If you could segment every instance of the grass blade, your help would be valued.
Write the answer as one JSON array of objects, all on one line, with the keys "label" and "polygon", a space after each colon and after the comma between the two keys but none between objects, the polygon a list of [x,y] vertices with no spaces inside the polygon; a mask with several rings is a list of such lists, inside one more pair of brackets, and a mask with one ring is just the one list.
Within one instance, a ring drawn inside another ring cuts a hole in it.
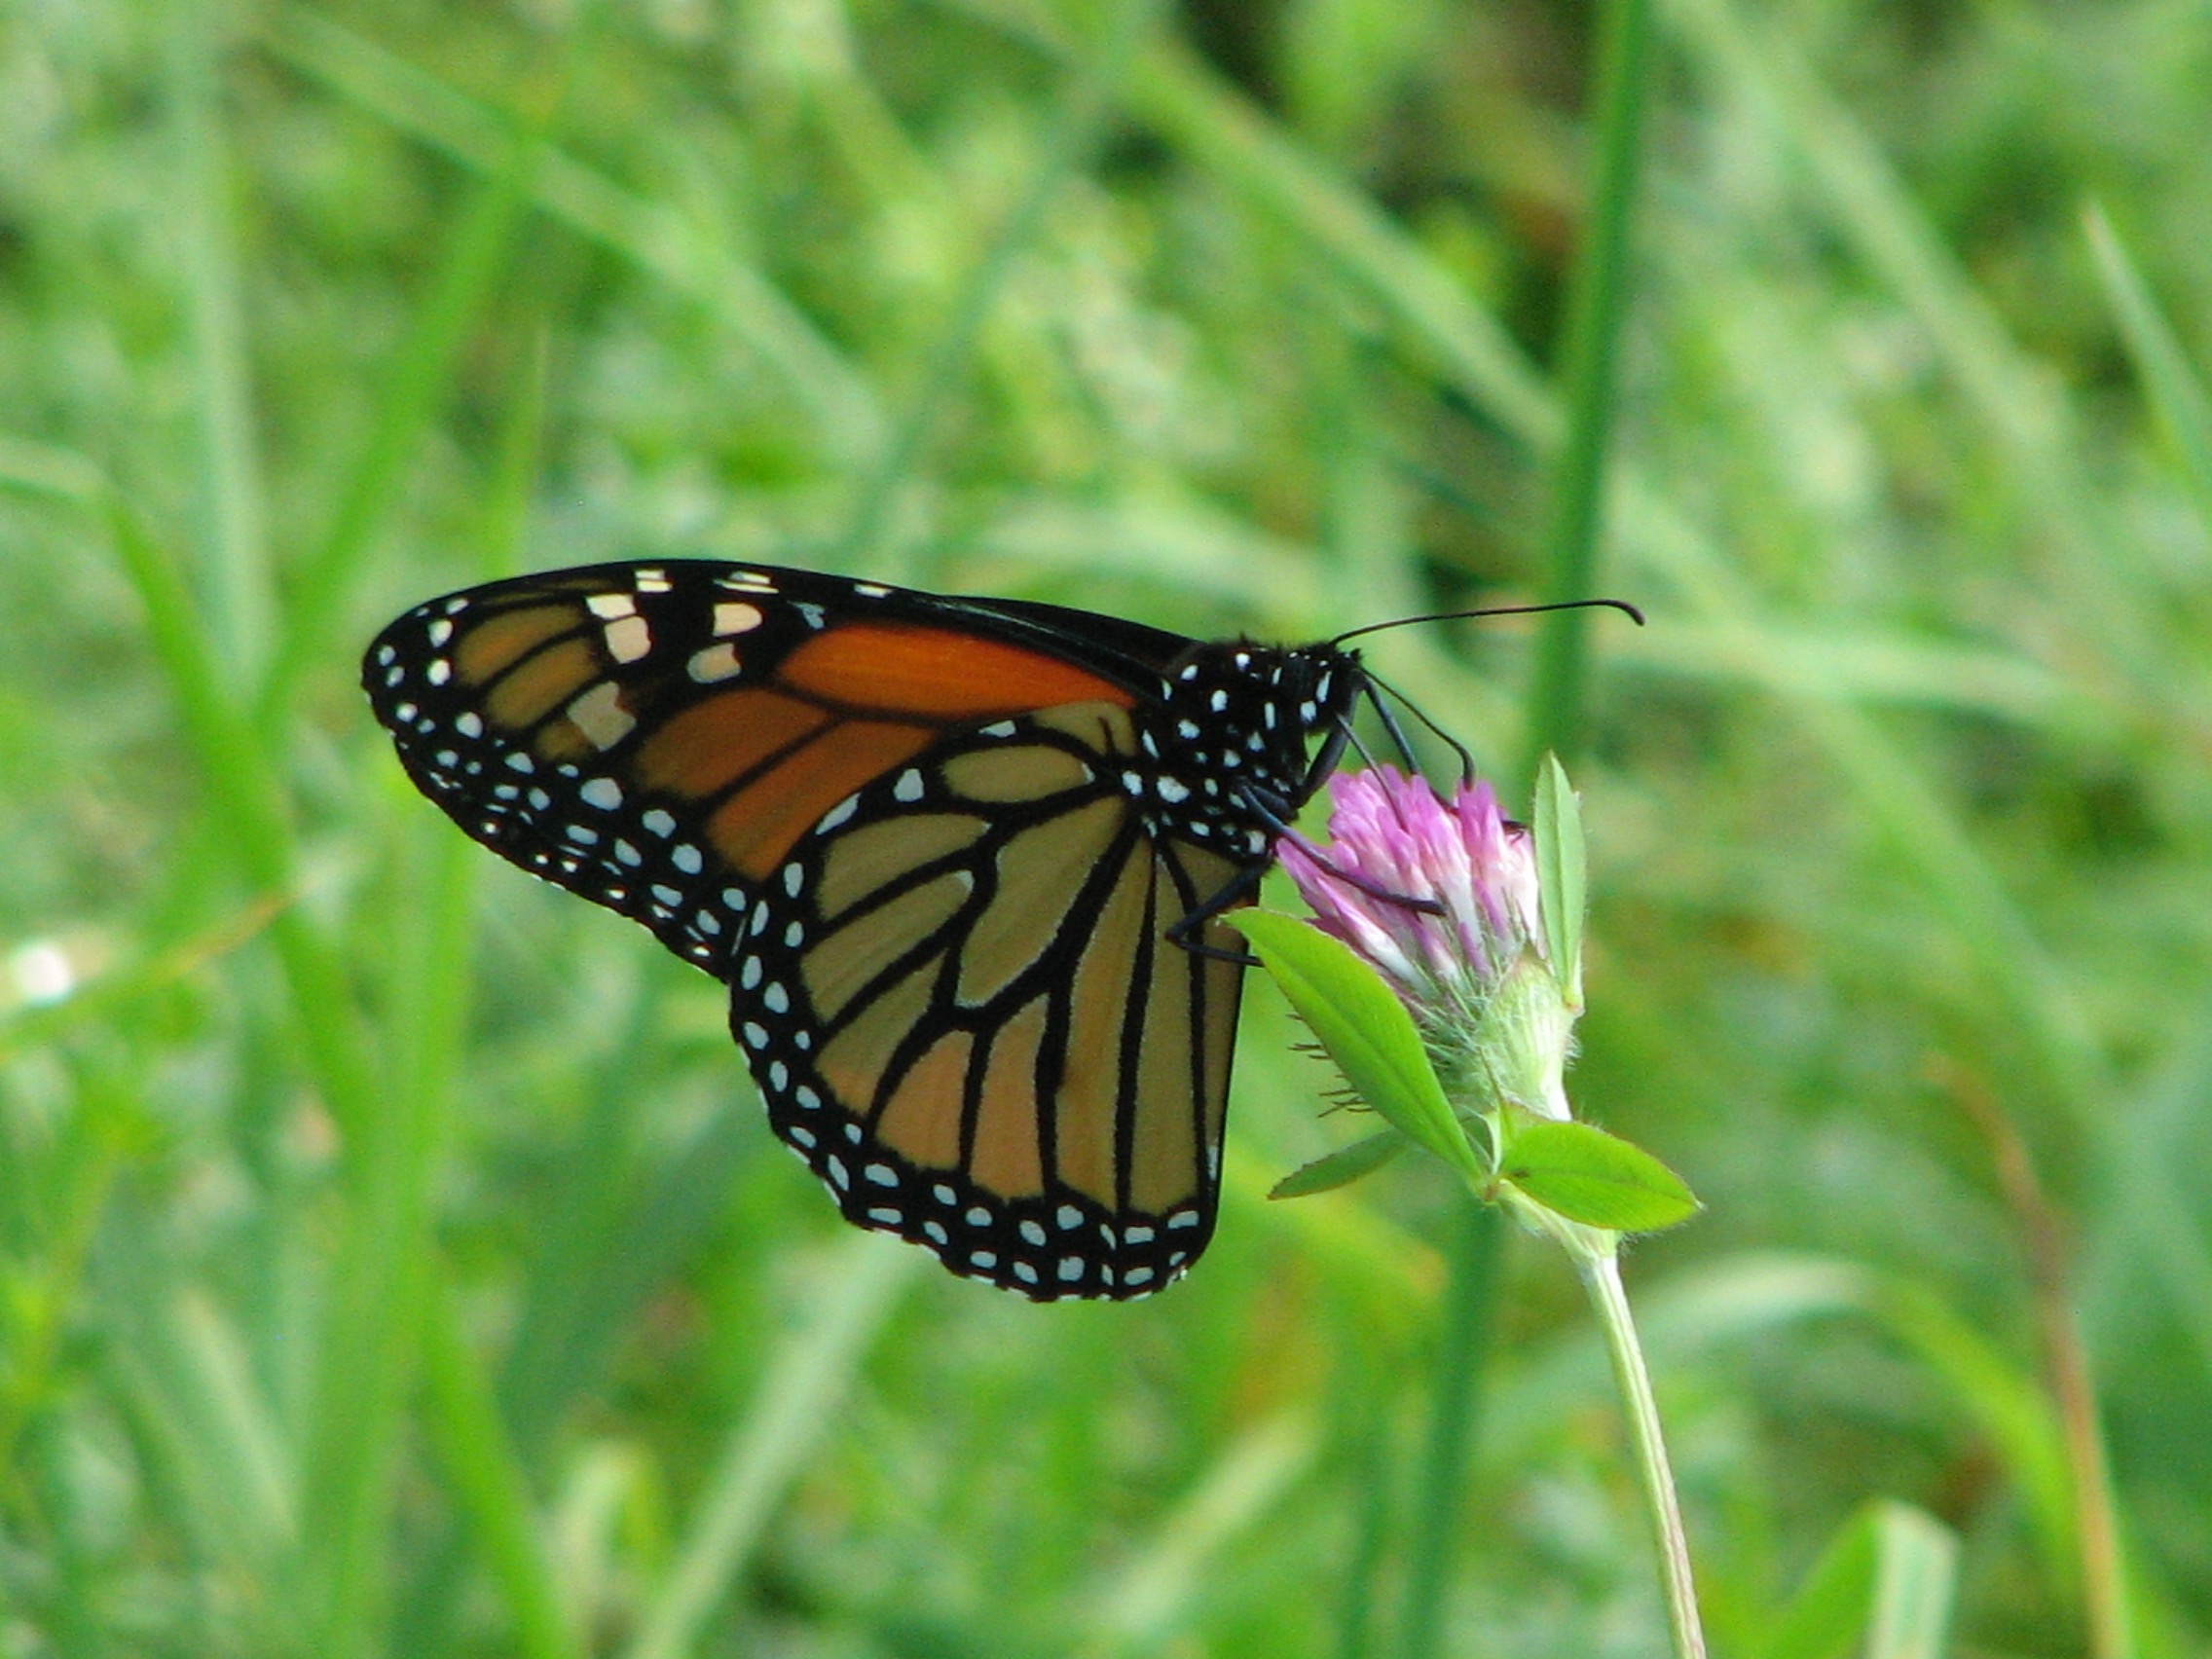
[{"label": "grass blade", "polygon": [[[873,388],[826,336],[761,272],[670,207],[634,195],[556,148],[549,148],[533,171],[533,199],[541,209],[584,238],[608,247],[700,303],[776,373],[811,421],[826,455],[840,464],[856,464],[879,454],[887,424]],[[397,129],[483,173],[496,174],[509,162],[511,128],[502,117],[395,55],[313,12],[296,8],[279,14],[270,25],[269,46],[279,57]]]},{"label": "grass blade", "polygon": [[[1553,461],[1551,518],[1546,547],[1544,599],[1554,603],[1595,597],[1615,396],[1617,348],[1630,305],[1632,232],[1642,150],[1641,129],[1650,20],[1648,0],[1608,0],[1600,13],[1596,79],[1590,102],[1597,115],[1594,142],[1597,161],[1579,252],[1567,296],[1567,331],[1559,376],[1567,408],[1565,439]],[[1572,760],[1583,745],[1589,611],[1567,608],[1543,617],[1528,710],[1523,777],[1533,777],[1546,751]]]},{"label": "grass blade", "polygon": [[1163,1520],[1126,1567],[1096,1595],[1091,1614],[1083,1623],[1104,1634],[1100,1646],[1107,1652],[1147,1652],[1169,1640],[1186,1624],[1192,1604],[1202,1595],[1210,1559],[1273,1507],[1310,1469],[1320,1445],[1317,1425],[1305,1410],[1292,1407],[1244,1430],[1218,1456],[1213,1464]]},{"label": "grass blade", "polygon": [[434,1445],[448,1484],[505,1602],[518,1650],[528,1659],[579,1659],[587,1651],[565,1611],[519,1459],[489,1382],[459,1321],[450,1289],[433,1282],[425,1303],[424,1368],[429,1396],[428,1418]]},{"label": "grass blade", "polygon": [[272,643],[274,608],[244,296],[232,197],[238,186],[230,163],[222,112],[220,17],[205,0],[184,0],[168,9],[167,91],[178,165],[166,194],[175,217],[191,346],[195,412],[199,419],[209,512],[203,544],[208,615],[236,691],[251,684]]},{"label": "grass blade", "polygon": [[371,539],[400,497],[400,472],[450,387],[461,347],[483,313],[518,238],[548,112],[535,126],[517,129],[510,138],[506,163],[492,172],[451,233],[443,257],[390,363],[369,432],[342,485],[328,528],[303,562],[289,596],[281,644],[260,689],[259,725],[274,731],[289,714],[299,682],[308,669],[330,653],[332,633],[369,550]]},{"label": "grass blade", "polygon": [[626,1650],[626,1659],[680,1659],[688,1654],[756,1544],[771,1513],[831,1419],[876,1333],[924,1259],[919,1253],[869,1235],[845,1241],[830,1255],[820,1277],[827,1283],[805,1326],[793,1332],[768,1363],[753,1410],[729,1433],[671,1571],[643,1610],[639,1633]]},{"label": "grass blade", "polygon": [[[144,609],[149,639],[210,797],[210,811],[226,827],[220,847],[253,891],[289,896],[295,891],[295,852],[284,795],[266,755],[234,702],[195,600],[169,548],[154,535],[98,468],[80,455],[0,438],[0,487],[12,486],[87,510],[100,523]],[[293,1011],[317,1087],[344,1130],[356,1127],[368,1117],[375,1094],[365,1042],[350,992],[324,939],[299,909],[286,903],[270,919],[270,935],[285,973]]]},{"label": "grass blade", "polygon": [[828,563],[838,569],[885,569],[887,549],[882,545],[901,488],[916,465],[943,403],[961,382],[991,306],[1013,272],[1016,257],[1037,235],[1047,209],[1068,175],[1098,142],[1120,92],[1128,62],[1160,8],[1160,0],[1116,0],[1100,42],[1083,56],[1058,103],[1058,114],[1042,142],[1028,183],[965,281],[925,359],[914,396],[894,424],[888,441],[864,475]]},{"label": "grass blade", "polygon": [[2149,400],[2173,448],[2203,523],[2212,532],[2212,397],[2103,207],[2093,204],[2084,211],[2083,221],[2100,277]]},{"label": "grass blade", "polygon": [[1477,1438],[1497,1314],[1497,1287],[1506,1239],[1500,1211],[1455,1193],[1447,1252],[1449,1279],[1443,1293],[1426,1442],[1419,1458],[1418,1486],[1404,1525],[1405,1586],[1395,1652],[1403,1659],[1432,1659],[1442,1652],[1446,1594],[1474,1461],[1470,1454]]}]

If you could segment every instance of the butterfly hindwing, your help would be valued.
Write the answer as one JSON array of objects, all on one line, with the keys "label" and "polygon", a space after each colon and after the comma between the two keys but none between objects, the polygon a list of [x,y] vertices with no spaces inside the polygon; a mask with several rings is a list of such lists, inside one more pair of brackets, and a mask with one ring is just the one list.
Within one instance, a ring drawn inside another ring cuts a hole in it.
[{"label": "butterfly hindwing", "polygon": [[1212,1223],[1239,966],[1191,954],[1163,936],[1235,871],[1208,853],[1162,853],[1113,780],[1133,742],[1125,711],[1091,703],[1067,706],[960,734],[844,802],[801,841],[753,911],[731,964],[732,1031],[751,1060],[776,1131],[804,1156],[853,1221],[931,1246],[953,1270],[1041,1297],[1143,1295],[1173,1278],[1205,1244]]},{"label": "butterfly hindwing", "polygon": [[524,867],[646,925],[675,952],[729,982],[732,1029],[765,1098],[772,1125],[827,1184],[848,1220],[932,1247],[951,1269],[1040,1298],[1147,1295],[1183,1272],[1211,1235],[1239,980],[1235,935],[1189,919],[1244,898],[1270,855],[1274,820],[1310,793],[1307,736],[1342,714],[1359,682],[1348,652],[1206,645],[1111,618],[1026,603],[950,599],[800,571],[679,561],[578,569],[493,584],[417,607],[378,637],[363,666],[370,698],[417,784],[470,833]]}]

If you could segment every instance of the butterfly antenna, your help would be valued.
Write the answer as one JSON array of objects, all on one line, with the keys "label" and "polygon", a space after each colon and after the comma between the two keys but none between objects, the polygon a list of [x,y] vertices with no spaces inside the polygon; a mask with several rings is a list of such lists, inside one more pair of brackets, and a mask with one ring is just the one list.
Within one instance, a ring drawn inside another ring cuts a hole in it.
[{"label": "butterfly antenna", "polygon": [[1409,768],[1418,770],[1402,728],[1376,691],[1386,692],[1404,706],[1421,724],[1450,748],[1459,759],[1462,784],[1472,784],[1477,770],[1470,751],[1401,691],[1362,665],[1362,671],[1368,682],[1368,695],[1387,728],[1408,758]]},{"label": "butterfly antenna", "polygon": [[1606,608],[1620,610],[1641,627],[1646,618],[1640,608],[1626,601],[1604,598],[1547,603],[1532,605],[1487,608],[1415,615],[1361,626],[1336,636],[1326,643],[1335,647],[1351,639],[1381,631],[1424,623],[1501,616],[1534,614],[1580,608]]}]

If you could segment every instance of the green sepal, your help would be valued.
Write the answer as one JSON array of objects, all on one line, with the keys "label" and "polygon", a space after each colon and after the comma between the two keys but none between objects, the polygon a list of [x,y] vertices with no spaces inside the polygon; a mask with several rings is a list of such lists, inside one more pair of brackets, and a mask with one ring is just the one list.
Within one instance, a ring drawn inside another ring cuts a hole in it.
[{"label": "green sepal", "polygon": [[1584,1123],[1546,1120],[1524,1121],[1510,1130],[1499,1171],[1501,1178],[1530,1198],[1572,1222],[1616,1233],[1647,1233],[1671,1227],[1690,1218],[1703,1207],[1684,1182],[1656,1158],[1630,1143]]},{"label": "green sepal", "polygon": [[1546,955],[1570,1006],[1578,1011],[1582,1004],[1581,946],[1587,904],[1586,853],[1577,798],[1556,756],[1546,753],[1535,785],[1532,826]]},{"label": "green sepal", "polygon": [[1267,970],[1359,1097],[1401,1133],[1468,1175],[1480,1176],[1482,1169],[1448,1100],[1409,1013],[1384,982],[1346,945],[1301,919],[1258,909],[1239,909],[1220,918],[1249,939]]},{"label": "green sepal", "polygon": [[1268,1193],[1269,1199],[1303,1198],[1346,1186],[1381,1168],[1413,1144],[1395,1128],[1385,1128],[1311,1161],[1278,1181]]}]

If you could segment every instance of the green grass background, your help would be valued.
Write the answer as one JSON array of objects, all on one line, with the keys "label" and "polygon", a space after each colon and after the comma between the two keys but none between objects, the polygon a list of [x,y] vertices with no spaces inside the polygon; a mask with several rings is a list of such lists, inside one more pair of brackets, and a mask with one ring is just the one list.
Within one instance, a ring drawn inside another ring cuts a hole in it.
[{"label": "green grass background", "polygon": [[[1870,1652],[2202,1655],[2212,1629],[2212,423],[2195,370],[2212,345],[2212,11],[2200,0],[1657,0],[1638,130],[1597,91],[1599,18],[1547,0],[667,0],[355,5],[17,0],[0,12],[0,1655],[1551,1656],[1655,1654],[1665,1628],[1603,1355],[1560,1262],[1473,1233],[1438,1174],[1406,1161],[1345,1193],[1270,1205],[1272,1180],[1355,1132],[1270,987],[1249,989],[1219,1239],[1186,1284],[1133,1308],[1031,1308],[851,1232],[762,1125],[710,984],[620,922],[498,866],[412,793],[353,686],[360,645],[404,605],[498,571],[645,555],[758,559],[1103,608],[1192,632],[1304,639],[1396,614],[1589,587],[1646,605],[1650,628],[1588,619],[1582,712],[1517,622],[1382,635],[1371,657],[1521,792],[1536,736],[1573,748],[1595,867],[1581,1109],[1666,1157],[1711,1208],[1631,1257],[1718,1654],[1790,1659]],[[1626,286],[1591,281],[1608,207],[1602,156],[1641,160]],[[1608,506],[1595,542],[1572,528],[1577,478]]]}]

